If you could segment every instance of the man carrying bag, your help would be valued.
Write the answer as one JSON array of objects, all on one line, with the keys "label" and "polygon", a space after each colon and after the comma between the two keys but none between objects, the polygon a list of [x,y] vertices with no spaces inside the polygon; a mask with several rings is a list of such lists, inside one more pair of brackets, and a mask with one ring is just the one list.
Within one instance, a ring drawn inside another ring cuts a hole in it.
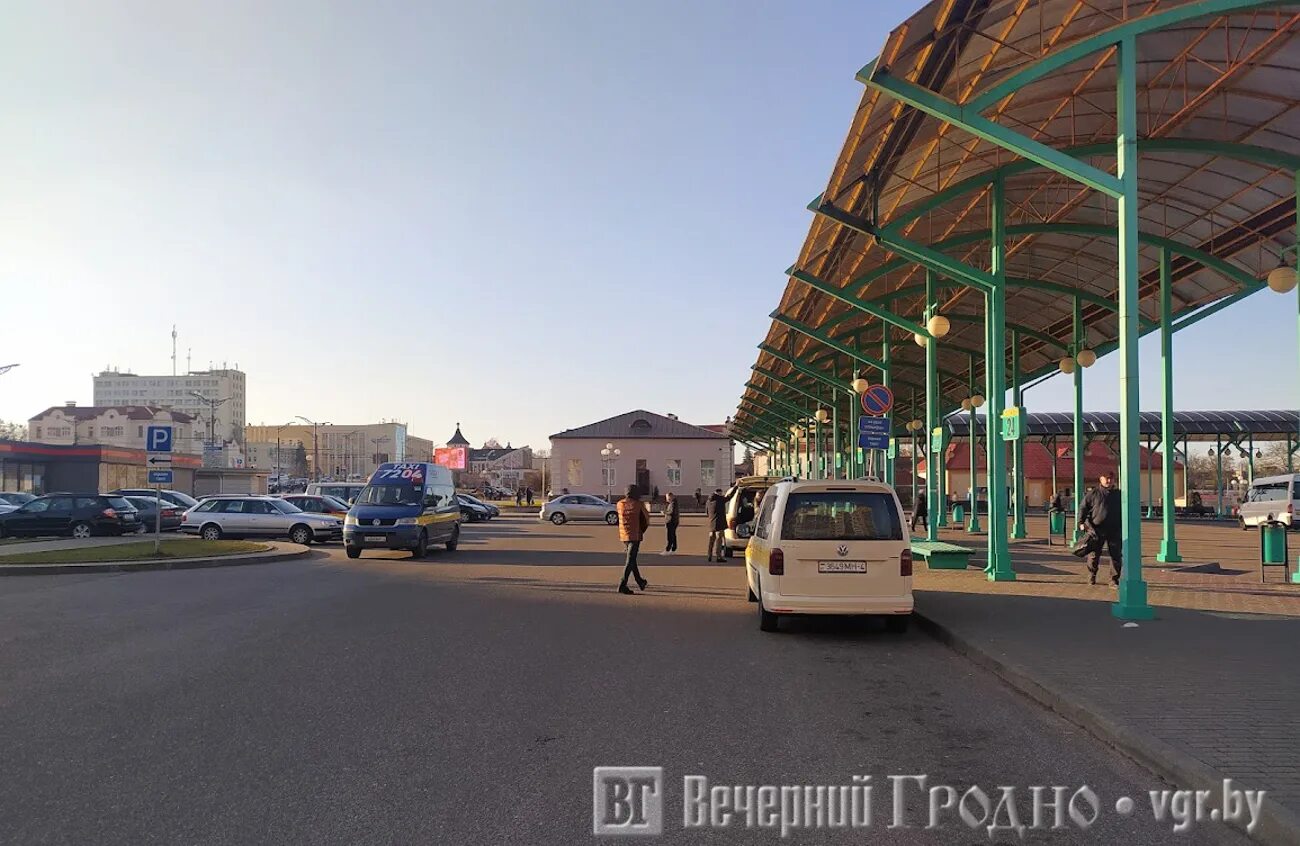
[{"label": "man carrying bag", "polygon": [[644,591],[648,581],[639,574],[637,559],[640,546],[645,533],[649,526],[649,513],[644,503],[640,500],[638,487],[630,484],[625,497],[617,504],[617,509],[620,538],[625,543],[626,557],[625,569],[617,591],[622,594],[633,594],[628,585],[629,577],[635,578],[640,590]]}]

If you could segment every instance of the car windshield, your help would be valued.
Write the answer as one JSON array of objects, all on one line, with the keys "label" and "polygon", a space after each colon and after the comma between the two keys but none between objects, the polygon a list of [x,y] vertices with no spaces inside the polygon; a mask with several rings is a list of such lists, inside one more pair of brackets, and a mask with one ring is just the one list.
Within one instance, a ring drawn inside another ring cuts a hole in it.
[{"label": "car windshield", "polygon": [[357,504],[374,505],[405,506],[418,505],[422,502],[423,494],[423,486],[411,484],[405,481],[396,481],[388,484],[372,484],[364,488],[357,500]]},{"label": "car windshield", "polygon": [[272,508],[282,513],[288,514],[301,513],[302,510],[296,506],[284,500],[275,499],[270,501]]},{"label": "car windshield", "polygon": [[781,536],[783,540],[899,540],[903,538],[901,520],[892,496],[880,492],[844,491],[792,492],[788,499],[784,516]]}]

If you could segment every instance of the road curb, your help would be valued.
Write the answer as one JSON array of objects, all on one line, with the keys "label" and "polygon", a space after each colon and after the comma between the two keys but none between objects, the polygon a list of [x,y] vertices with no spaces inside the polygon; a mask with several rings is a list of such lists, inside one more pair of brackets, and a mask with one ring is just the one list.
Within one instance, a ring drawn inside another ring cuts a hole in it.
[{"label": "road curb", "polygon": [[272,543],[273,549],[263,553],[252,553],[206,558],[152,559],[138,561],[0,565],[0,576],[90,574],[97,573],[128,572],[192,569],[262,564],[299,558],[310,554],[312,548],[288,543]]},{"label": "road curb", "polygon": [[[1191,788],[1212,790],[1214,796],[1221,793],[1225,776],[1198,759],[1159,740],[1134,730],[1100,714],[1099,710],[1036,679],[1025,667],[998,657],[918,610],[913,615],[920,629],[977,665],[990,671],[1019,692],[1082,728],[1104,743],[1115,748],[1181,789]],[[1261,811],[1259,825],[1249,838],[1269,846],[1289,846],[1300,842],[1300,816],[1274,801],[1265,802]],[[1231,826],[1235,831],[1244,832],[1240,826]]]}]

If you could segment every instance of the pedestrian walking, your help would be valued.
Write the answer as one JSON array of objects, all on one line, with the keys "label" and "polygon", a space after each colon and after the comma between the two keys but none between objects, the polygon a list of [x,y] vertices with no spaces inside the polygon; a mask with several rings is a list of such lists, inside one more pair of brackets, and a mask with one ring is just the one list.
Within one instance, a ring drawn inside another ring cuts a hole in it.
[{"label": "pedestrian walking", "polygon": [[696,502],[697,508],[702,508],[704,503],[704,499],[701,490],[697,488],[694,493],[694,497]]},{"label": "pedestrian walking", "polygon": [[527,506],[532,507],[534,504],[534,497],[535,495],[533,489],[529,487],[525,489],[526,498],[526,502]]},{"label": "pedestrian walking", "polygon": [[928,533],[928,507],[927,496],[919,496],[914,504],[909,530],[915,532],[918,522],[924,525]]},{"label": "pedestrian walking", "polygon": [[645,533],[649,525],[649,513],[644,503],[640,501],[638,489],[635,485],[629,485],[625,497],[618,502],[617,509],[620,539],[624,543],[626,555],[624,572],[617,591],[622,594],[634,594],[628,586],[629,577],[634,578],[640,590],[645,591],[647,580],[640,575],[637,563],[638,552]]},{"label": "pedestrian walking", "polygon": [[715,489],[714,493],[710,496],[705,506],[706,520],[709,530],[707,556],[708,562],[714,562],[714,555],[720,563],[723,559],[722,547],[725,539],[726,519],[726,502],[721,489]]},{"label": "pedestrian walking", "polygon": [[1090,575],[1090,584],[1096,584],[1101,555],[1104,546],[1111,561],[1111,585],[1117,587],[1122,568],[1122,495],[1120,490],[1113,486],[1113,477],[1108,472],[1099,475],[1099,485],[1087,493],[1081,506],[1079,528],[1089,534],[1091,541],[1086,559]]},{"label": "pedestrian walking", "polygon": [[523,489],[517,489],[515,494],[516,506],[518,507],[522,505],[523,493]]},{"label": "pedestrian walking", "polygon": [[663,511],[665,521],[667,537],[665,550],[663,554],[667,555],[677,552],[677,532],[680,518],[679,505],[674,493],[668,492],[666,496],[666,500]]}]

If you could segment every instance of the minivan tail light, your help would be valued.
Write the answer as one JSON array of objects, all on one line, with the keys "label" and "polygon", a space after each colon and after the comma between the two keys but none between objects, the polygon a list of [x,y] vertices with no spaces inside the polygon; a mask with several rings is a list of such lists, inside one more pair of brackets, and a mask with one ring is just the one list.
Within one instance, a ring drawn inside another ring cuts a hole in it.
[{"label": "minivan tail light", "polygon": [[900,557],[900,576],[907,577],[913,575],[913,556],[910,547],[905,547],[902,551]]},{"label": "minivan tail light", "polygon": [[776,576],[780,576],[784,575],[784,555],[782,550],[778,549],[772,549],[769,556],[769,575]]}]

